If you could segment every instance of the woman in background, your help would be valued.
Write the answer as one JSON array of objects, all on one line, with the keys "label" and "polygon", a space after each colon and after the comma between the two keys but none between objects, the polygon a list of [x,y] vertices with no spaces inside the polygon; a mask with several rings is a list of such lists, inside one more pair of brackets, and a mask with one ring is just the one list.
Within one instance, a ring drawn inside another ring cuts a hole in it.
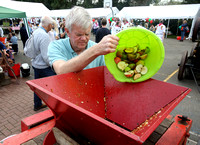
[{"label": "woman in background", "polygon": [[24,24],[22,23],[20,30],[20,33],[21,39],[23,43],[23,49],[24,49],[26,41],[27,41],[28,37],[28,35]]},{"label": "woman in background", "polygon": [[186,28],[188,25],[187,26],[187,21],[185,20],[183,20],[183,22],[181,26],[181,40],[179,41],[183,42],[185,35],[186,30],[187,32]]},{"label": "woman in background", "polygon": [[14,32],[12,32],[10,41],[12,44],[12,48],[17,55],[18,51],[18,44],[17,39],[18,41],[17,37],[16,37]]}]

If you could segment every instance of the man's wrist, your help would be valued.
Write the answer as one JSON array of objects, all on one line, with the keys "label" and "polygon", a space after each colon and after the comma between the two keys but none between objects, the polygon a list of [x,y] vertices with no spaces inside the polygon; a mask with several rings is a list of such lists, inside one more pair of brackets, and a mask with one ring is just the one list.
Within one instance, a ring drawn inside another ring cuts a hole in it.
[{"label": "man's wrist", "polygon": [[94,57],[98,57],[99,55],[99,51],[97,50],[101,48],[98,48],[98,45],[97,44],[93,46],[88,50],[91,51],[91,55]]}]

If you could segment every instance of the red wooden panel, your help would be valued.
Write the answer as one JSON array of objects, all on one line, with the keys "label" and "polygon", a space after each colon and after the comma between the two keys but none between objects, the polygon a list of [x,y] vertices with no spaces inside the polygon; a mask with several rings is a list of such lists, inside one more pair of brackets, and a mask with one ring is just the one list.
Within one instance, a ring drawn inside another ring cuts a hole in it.
[{"label": "red wooden panel", "polygon": [[187,136],[188,138],[189,136],[189,131],[191,127],[192,123],[192,120],[183,122],[180,118],[177,117],[182,115],[178,115],[175,117],[175,121],[171,126],[159,140],[156,144],[157,145],[186,145]]},{"label": "red wooden panel", "polygon": [[22,132],[31,128],[31,126],[33,126],[48,119],[53,117],[53,114],[51,110],[46,110],[42,112],[41,112],[25,118],[22,120],[21,121],[21,130]]},{"label": "red wooden panel", "polygon": [[113,121],[130,130],[134,129],[157,112],[162,108],[169,104],[170,102],[179,97],[183,94],[188,90],[188,88],[183,87],[156,80],[152,79],[139,83],[121,83],[116,81],[109,72],[105,68],[105,92],[107,111],[107,118]]}]

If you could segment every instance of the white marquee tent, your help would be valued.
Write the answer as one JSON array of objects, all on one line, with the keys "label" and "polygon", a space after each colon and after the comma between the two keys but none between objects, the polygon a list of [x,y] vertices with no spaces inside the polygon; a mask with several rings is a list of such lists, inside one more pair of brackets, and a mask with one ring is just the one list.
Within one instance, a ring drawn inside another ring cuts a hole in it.
[{"label": "white marquee tent", "polygon": [[117,16],[121,17],[125,17],[129,19],[131,18],[136,19],[144,19],[148,17],[148,18],[155,19],[181,19],[188,18],[186,19],[193,18],[194,18],[198,11],[200,7],[200,4],[188,4],[186,5],[175,5],[157,6],[145,6],[129,7],[125,7],[119,12]]},{"label": "white marquee tent", "polygon": [[117,13],[119,13],[119,11],[117,7],[113,7],[111,8],[92,8],[86,9],[90,14],[92,18],[96,18],[101,17],[107,18],[107,19],[111,17],[116,16]]},{"label": "white marquee tent", "polygon": [[[111,8],[113,9],[109,8],[91,8],[85,9],[88,11],[92,18],[96,18],[101,17],[107,18],[107,19],[113,16],[117,16],[115,15],[120,11],[115,7]],[[51,10],[51,16],[54,17],[66,17],[67,15],[70,11],[70,9],[64,9],[60,10]]]},{"label": "white marquee tent", "polygon": [[10,1],[0,0],[0,6],[2,6],[8,8],[14,9],[20,11],[26,12],[26,14],[28,18],[33,17],[41,17],[47,15],[51,16],[50,15],[50,11],[45,5],[41,3],[29,2],[11,1]]},{"label": "white marquee tent", "polygon": [[51,13],[50,16],[54,17],[58,17],[65,18],[67,16],[70,11],[70,9],[61,9],[59,10],[51,10],[50,13]]},{"label": "white marquee tent", "polygon": [[[198,13],[200,10],[200,4],[186,4],[184,5],[175,5],[157,6],[146,6],[128,7],[124,7],[117,15],[117,17],[121,18],[134,19],[144,19],[148,18],[155,19],[169,19],[167,20],[174,19],[193,19],[191,30],[189,36],[190,37],[192,36],[192,32],[196,19],[196,17],[200,17],[200,13]],[[169,20],[168,23],[169,25]]]}]

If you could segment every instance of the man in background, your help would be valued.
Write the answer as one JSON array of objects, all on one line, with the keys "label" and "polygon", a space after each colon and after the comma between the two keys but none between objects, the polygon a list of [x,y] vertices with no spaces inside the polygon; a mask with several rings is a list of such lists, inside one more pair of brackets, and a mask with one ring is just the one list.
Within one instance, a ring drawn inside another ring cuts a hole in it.
[{"label": "man in background", "polygon": [[25,27],[24,23],[21,24],[20,32],[20,36],[23,43],[23,49],[24,49],[26,41],[27,41],[28,37],[27,31]]},{"label": "man in background", "polygon": [[0,26],[0,37],[3,37],[4,35],[3,30]]},{"label": "man in background", "polygon": [[[37,79],[50,76],[55,75],[55,73],[51,68],[49,65],[49,62],[47,54],[50,41],[50,37],[49,37],[48,33],[52,28],[53,23],[54,21],[51,17],[47,16],[43,16],[41,20],[41,26],[33,32],[34,38],[34,44],[36,56],[35,58],[31,60],[32,66],[34,70],[34,78]],[[46,107],[46,105],[42,104],[42,102],[40,98],[34,93],[34,111],[36,111],[42,108]]]},{"label": "man in background", "polygon": [[96,34],[95,41],[97,43],[99,43],[103,37],[109,34],[111,34],[110,30],[107,28],[106,29],[107,21],[106,19],[102,19],[101,24],[102,28],[98,29]]},{"label": "man in background", "polygon": [[156,27],[156,32],[155,33],[161,40],[163,42],[165,35],[166,28],[165,25],[164,25],[162,20],[161,19],[159,23]]}]

